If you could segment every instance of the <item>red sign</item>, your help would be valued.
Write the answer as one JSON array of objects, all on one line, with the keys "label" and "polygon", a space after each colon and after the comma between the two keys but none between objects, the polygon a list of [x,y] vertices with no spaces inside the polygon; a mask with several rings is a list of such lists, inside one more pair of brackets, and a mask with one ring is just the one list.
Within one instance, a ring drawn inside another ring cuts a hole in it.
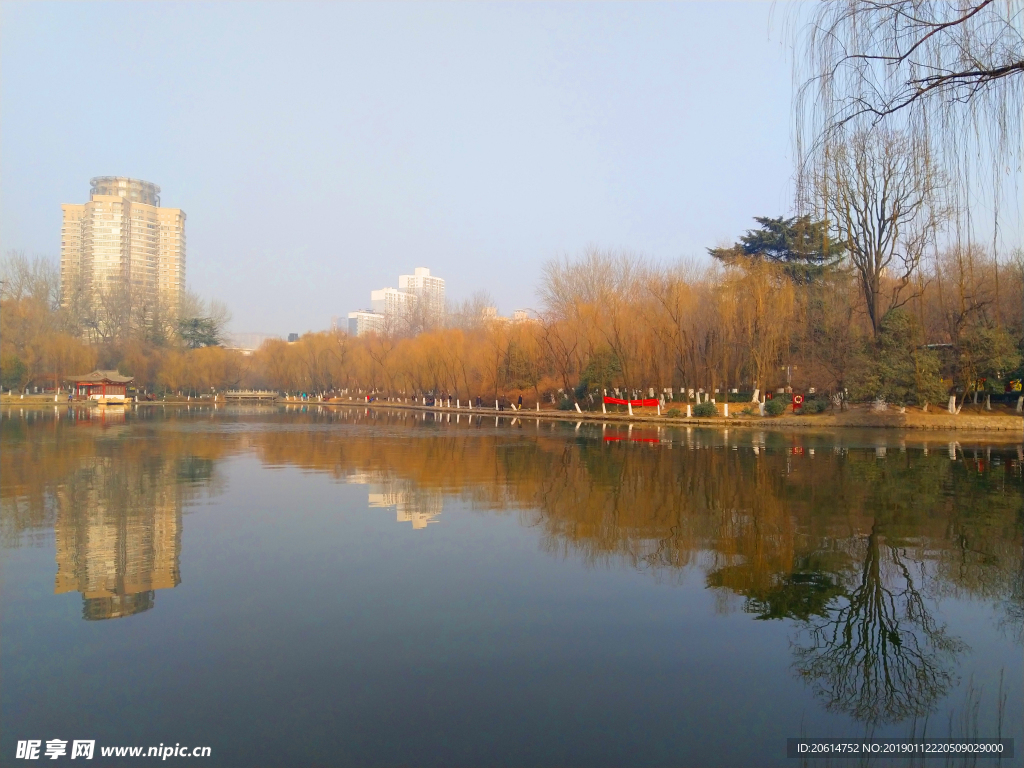
[{"label": "red sign", "polygon": [[658,406],[660,401],[652,398],[646,399],[629,400],[605,396],[604,401],[605,404],[625,405],[629,404],[633,406],[644,407],[654,407]]}]

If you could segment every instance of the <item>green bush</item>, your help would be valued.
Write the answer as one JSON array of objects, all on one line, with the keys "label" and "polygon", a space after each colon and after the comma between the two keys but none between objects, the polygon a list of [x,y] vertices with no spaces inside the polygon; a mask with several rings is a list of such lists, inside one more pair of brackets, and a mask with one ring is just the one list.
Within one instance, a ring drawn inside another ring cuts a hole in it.
[{"label": "green bush", "polygon": [[828,401],[824,400],[815,399],[805,401],[802,411],[806,414],[815,414],[823,412],[828,409],[829,405]]},{"label": "green bush", "polygon": [[568,398],[562,398],[557,404],[557,410],[564,411],[574,411],[575,409],[574,402]]},{"label": "green bush", "polygon": [[699,417],[710,417],[719,415],[715,404],[708,402],[704,402],[694,406],[693,411],[694,416]]},{"label": "green bush", "polygon": [[787,407],[787,404],[785,400],[781,398],[776,398],[767,401],[765,405],[765,410],[768,415],[773,416],[778,416],[784,413]]},{"label": "green bush", "polygon": [[681,413],[680,409],[676,408],[672,408],[667,411],[666,415],[671,418],[680,417]]}]

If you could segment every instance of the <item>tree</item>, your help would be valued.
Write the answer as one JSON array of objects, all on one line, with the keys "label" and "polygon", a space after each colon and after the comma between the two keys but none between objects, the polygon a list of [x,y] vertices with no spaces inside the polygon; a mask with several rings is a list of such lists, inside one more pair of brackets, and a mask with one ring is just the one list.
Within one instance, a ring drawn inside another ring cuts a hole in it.
[{"label": "tree", "polygon": [[880,397],[888,402],[925,404],[944,401],[947,390],[942,384],[939,375],[939,360],[935,352],[923,347],[920,328],[913,316],[902,308],[890,310],[882,321],[880,333],[868,356],[867,374],[859,384],[862,394],[871,397]]},{"label": "tree", "polygon": [[824,158],[817,180],[817,192],[822,218],[829,218],[838,239],[844,243],[849,260],[859,280],[874,335],[878,335],[882,318],[892,309],[902,306],[912,295],[908,290],[927,246],[933,242],[938,229],[945,222],[948,211],[944,201],[942,176],[930,164],[921,147],[904,134],[886,131],[862,131],[854,134]]},{"label": "tree", "polygon": [[796,98],[796,135],[798,151],[804,161],[828,150],[846,132],[872,126],[903,129],[920,138],[932,156],[963,172],[954,175],[952,183],[966,193],[973,166],[998,185],[1003,168],[1020,169],[1022,103],[1024,95],[1024,41],[1019,20],[1024,9],[1020,0],[829,0],[815,6],[809,19],[798,19],[794,79],[798,86]]},{"label": "tree", "polygon": [[787,273],[791,278],[800,282],[807,282],[821,275],[824,270],[837,264],[842,257],[845,246],[842,242],[831,241],[826,221],[814,221],[809,215],[787,218],[755,217],[755,221],[760,225],[760,229],[749,230],[733,246],[725,248],[708,248],[710,255],[728,265],[748,261],[766,261],[784,265]]},{"label": "tree", "polygon": [[981,325],[973,325],[961,336],[958,348],[961,376],[966,392],[977,388],[979,379],[998,379],[1020,367],[1022,357],[1013,340],[1004,329]]},{"label": "tree", "polygon": [[178,333],[186,347],[190,349],[219,345],[223,342],[214,319],[207,317],[191,317],[178,320]]},{"label": "tree", "polygon": [[176,331],[186,347],[192,349],[223,344],[226,334],[226,329],[231,317],[230,312],[222,302],[213,300],[208,303],[192,291],[185,293],[180,304]]},{"label": "tree", "polygon": [[790,325],[793,317],[795,297],[793,285],[784,276],[783,268],[761,260],[745,264],[732,276],[730,281],[737,299],[736,320],[742,345],[746,348],[750,363],[751,374],[755,388],[765,390],[770,375],[775,369],[791,335]]}]

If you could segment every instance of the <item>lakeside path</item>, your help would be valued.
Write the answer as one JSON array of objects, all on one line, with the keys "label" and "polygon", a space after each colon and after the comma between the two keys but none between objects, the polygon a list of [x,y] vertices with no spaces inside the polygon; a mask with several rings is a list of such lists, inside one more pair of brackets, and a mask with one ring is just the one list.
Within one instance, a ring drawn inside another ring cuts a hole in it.
[{"label": "lakeside path", "polygon": [[565,421],[676,426],[695,426],[719,428],[796,429],[864,428],[883,429],[1000,433],[1001,437],[1024,442],[1024,416],[1004,413],[963,413],[955,415],[946,412],[924,413],[916,409],[902,414],[895,407],[880,413],[872,412],[869,407],[853,406],[846,412],[809,415],[786,415],[775,417],[724,416],[702,418],[670,417],[653,413],[603,413],[548,410],[498,411],[493,408],[462,408],[382,401],[368,402],[335,400],[331,401],[279,401],[278,405],[289,407],[308,405],[398,409],[467,415],[480,415],[527,419],[535,418]]},{"label": "lakeside path", "polygon": [[[273,404],[246,404],[242,407],[291,409],[304,407],[392,409],[409,411],[509,418],[682,427],[781,429],[790,430],[881,429],[929,432],[981,433],[1007,441],[1024,442],[1024,416],[1003,410],[992,412],[969,410],[955,416],[945,411],[925,413],[916,408],[908,408],[902,415],[896,406],[881,412],[874,412],[869,406],[853,405],[845,412],[771,417],[744,416],[680,417],[659,416],[651,409],[636,409],[635,414],[562,411],[550,409],[517,411],[506,409],[433,406],[390,401],[330,400],[323,401],[279,399]],[[0,400],[3,410],[25,409],[40,410],[66,406],[66,401],[53,402],[52,396],[35,395],[22,398],[4,395]],[[172,407],[239,407],[233,403],[203,398],[199,400],[172,400],[129,403],[122,407],[139,408]],[[91,407],[79,402],[76,407]],[[745,403],[730,404],[741,408]]]}]

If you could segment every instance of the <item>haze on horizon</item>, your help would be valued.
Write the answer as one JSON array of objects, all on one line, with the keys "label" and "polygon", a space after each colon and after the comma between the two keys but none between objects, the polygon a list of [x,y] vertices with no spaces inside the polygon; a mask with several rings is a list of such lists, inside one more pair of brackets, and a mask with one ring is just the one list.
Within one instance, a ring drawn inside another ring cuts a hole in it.
[{"label": "haze on horizon", "polygon": [[456,301],[484,289],[503,312],[539,305],[535,292],[544,261],[592,246],[632,250],[658,261],[704,256],[706,247],[733,240],[759,216],[789,212],[792,174],[790,135],[791,73],[775,8],[766,3],[644,5],[338,4],[3,4],[0,73],[0,241],[3,247],[59,258],[61,203],[86,202],[91,176],[124,174],[160,185],[164,204],[187,213],[187,272],[190,289],[227,303],[234,316],[232,330],[281,334],[327,328],[331,318],[368,305],[370,289],[397,284],[398,275],[423,265],[447,280],[448,297]]}]

